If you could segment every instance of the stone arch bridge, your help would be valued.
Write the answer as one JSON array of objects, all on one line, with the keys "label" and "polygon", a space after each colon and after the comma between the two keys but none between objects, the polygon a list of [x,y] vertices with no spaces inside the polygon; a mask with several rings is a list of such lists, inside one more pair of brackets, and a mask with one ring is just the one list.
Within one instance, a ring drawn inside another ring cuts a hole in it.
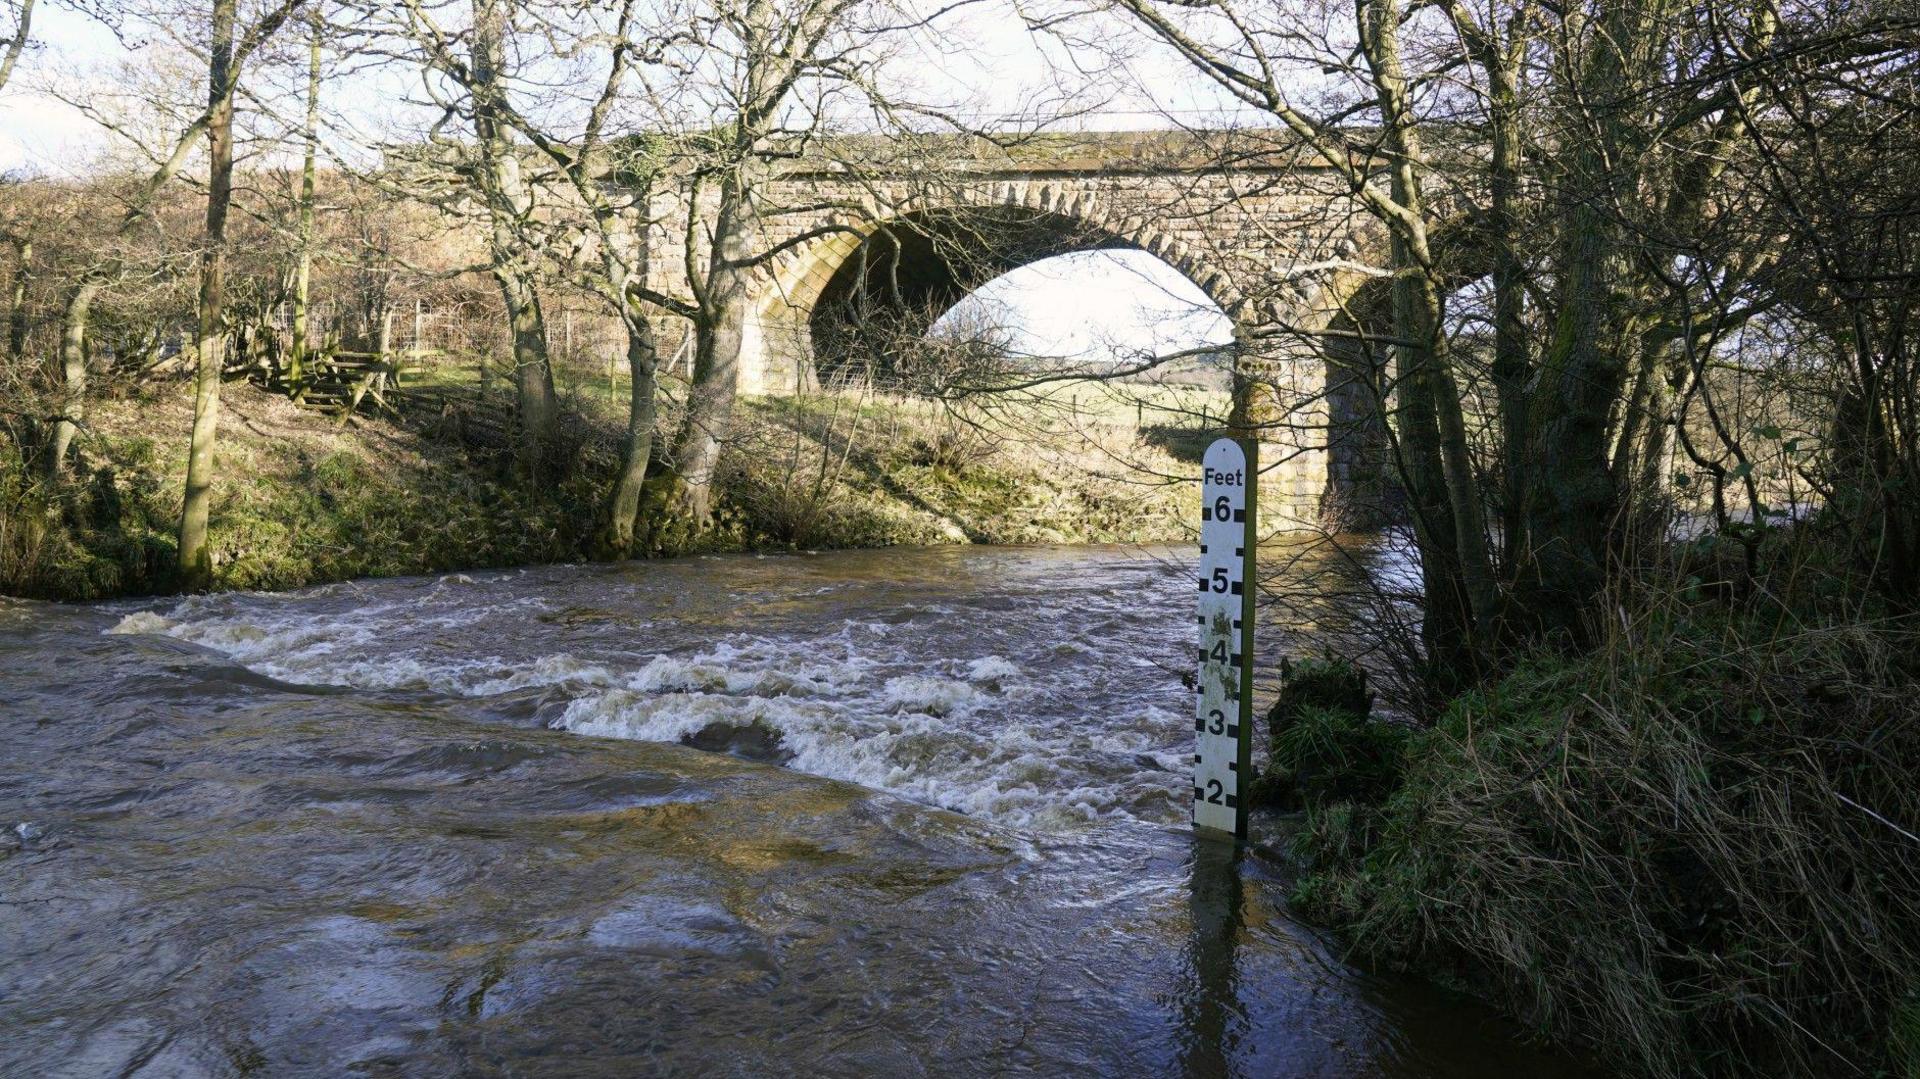
[{"label": "stone arch bridge", "polygon": [[[799,158],[766,185],[763,250],[778,252],[759,271],[742,364],[741,392],[776,395],[806,390],[859,346],[860,329],[878,322],[915,336],[976,287],[1020,265],[1067,252],[1131,248],[1151,253],[1190,279],[1234,322],[1238,405],[1260,426],[1263,504],[1269,519],[1312,520],[1373,471],[1364,449],[1379,439],[1341,434],[1366,428],[1376,390],[1359,377],[1350,337],[1319,335],[1353,317],[1352,303],[1383,291],[1366,287],[1383,261],[1384,234],[1351,197],[1343,177],[1271,132],[1225,134],[1152,132],[1041,136],[1009,146],[947,140],[938,154],[842,139],[827,153]],[[668,221],[658,234],[655,288],[680,293],[684,224]]]}]

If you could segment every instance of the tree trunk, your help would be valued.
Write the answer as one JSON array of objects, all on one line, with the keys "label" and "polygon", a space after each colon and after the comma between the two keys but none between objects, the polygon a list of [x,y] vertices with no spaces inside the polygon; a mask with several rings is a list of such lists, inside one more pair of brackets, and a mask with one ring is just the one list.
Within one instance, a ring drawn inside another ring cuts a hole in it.
[{"label": "tree trunk", "polygon": [[627,336],[627,356],[631,379],[630,403],[622,469],[610,499],[605,546],[611,554],[622,557],[632,552],[647,470],[650,462],[656,416],[657,341],[651,324],[643,312],[631,311],[624,319]]},{"label": "tree trunk", "polygon": [[715,479],[721,451],[729,435],[738,388],[740,360],[749,305],[749,265],[757,225],[745,182],[737,168],[723,184],[716,220],[714,246],[703,292],[702,315],[695,326],[695,365],[685,421],[676,442],[673,463],[682,483],[679,508],[700,528],[710,521]]},{"label": "tree trunk", "polygon": [[24,51],[31,33],[32,17],[35,0],[22,0],[19,6],[15,34],[9,39],[0,39],[4,44],[0,46],[0,88],[4,88],[9,81],[20,57]]},{"label": "tree trunk", "polygon": [[1525,267],[1519,255],[1520,236],[1517,210],[1521,203],[1519,179],[1523,149],[1518,81],[1520,26],[1511,25],[1509,41],[1489,43],[1486,61],[1489,90],[1491,156],[1489,229],[1494,250],[1493,283],[1494,346],[1491,373],[1500,414],[1501,445],[1501,542],[1507,568],[1527,545],[1525,506],[1529,464],[1527,387],[1532,374],[1529,335],[1526,324]]},{"label": "tree trunk", "polygon": [[557,449],[558,406],[547,348],[547,330],[538,293],[528,276],[516,265],[498,265],[494,271],[508,314],[511,329],[519,436],[519,467],[524,478],[533,482],[552,477]]},{"label": "tree trunk", "polygon": [[511,325],[520,438],[519,459],[523,477],[534,483],[552,476],[558,440],[558,410],[547,344],[546,328],[535,283],[533,266],[517,227],[531,216],[532,206],[509,133],[500,75],[506,58],[507,6],[506,0],[473,0],[474,25],[470,80],[482,186],[490,217],[492,272],[502,292]]},{"label": "tree trunk", "polygon": [[298,235],[299,250],[292,300],[291,337],[287,375],[290,384],[297,388],[303,377],[310,341],[309,316],[310,284],[314,241],[319,99],[322,58],[323,21],[319,4],[316,0],[309,9],[310,31],[303,162],[299,200]]},{"label": "tree trunk", "polygon": [[[1456,526],[1443,461],[1430,353],[1403,343],[1393,346],[1395,392],[1395,429],[1407,473],[1405,481],[1421,564],[1426,605],[1421,637],[1440,692],[1447,692],[1472,665],[1472,605],[1460,568]],[[1394,283],[1393,296],[1395,336],[1403,341],[1418,340],[1407,335],[1409,326],[1419,323],[1418,281],[1408,277]]]},{"label": "tree trunk", "polygon": [[1474,665],[1493,622],[1496,593],[1485,529],[1483,501],[1471,466],[1459,388],[1454,377],[1442,319],[1442,302],[1433,255],[1428,243],[1419,169],[1421,152],[1398,43],[1399,4],[1394,0],[1369,0],[1362,13],[1361,35],[1383,115],[1393,201],[1403,212],[1390,216],[1396,368],[1403,413],[1403,449],[1414,475],[1409,477],[1428,588],[1425,640],[1443,683]]},{"label": "tree trunk", "polygon": [[88,366],[86,360],[86,340],[91,306],[102,286],[96,281],[83,278],[70,295],[63,311],[60,362],[63,385],[59,415],[50,433],[46,465],[49,476],[57,481],[65,475],[66,457],[84,412],[88,378]]},{"label": "tree trunk", "polygon": [[1529,430],[1536,473],[1528,494],[1529,562],[1525,569],[1528,618],[1546,635],[1577,643],[1586,639],[1584,614],[1607,581],[1609,538],[1617,507],[1615,483],[1609,472],[1609,419],[1624,390],[1629,357],[1638,337],[1632,326],[1635,305],[1628,291],[1627,242],[1617,191],[1632,195],[1636,181],[1626,164],[1639,140],[1630,112],[1636,108],[1634,93],[1652,65],[1664,0],[1601,5],[1592,34],[1575,27],[1568,36],[1578,55],[1566,64],[1578,77],[1562,104],[1569,144],[1560,149],[1567,166],[1562,195],[1559,314],[1533,399]]},{"label": "tree trunk", "polygon": [[17,261],[10,294],[8,342],[9,354],[17,363],[25,360],[27,332],[27,303],[33,245],[31,239],[22,239],[16,242]]},{"label": "tree trunk", "polygon": [[198,312],[199,353],[197,360],[195,406],[179,540],[179,562],[183,589],[203,590],[212,583],[212,563],[207,538],[215,460],[220,388],[224,354],[223,316],[226,227],[231,195],[233,151],[232,49],[237,0],[214,0],[209,68],[209,100],[213,111],[208,129],[209,182]]},{"label": "tree trunk", "polygon": [[1543,629],[1582,638],[1577,618],[1604,583],[1607,527],[1613,516],[1615,494],[1607,459],[1608,416],[1625,376],[1625,360],[1610,347],[1608,308],[1614,301],[1612,259],[1614,243],[1602,212],[1582,201],[1565,211],[1560,310],[1553,339],[1543,362],[1543,378],[1535,399],[1531,442],[1537,449],[1535,481],[1529,491],[1528,526],[1531,541],[1526,572],[1531,616]]},{"label": "tree trunk", "polygon": [[1647,393],[1645,429],[1641,437],[1637,461],[1624,462],[1633,474],[1634,498],[1645,498],[1654,493],[1667,491],[1671,482],[1671,462],[1675,429],[1680,419],[1674,413],[1679,383],[1673,373],[1686,368],[1684,357],[1675,345],[1670,344],[1660,352],[1670,361],[1666,370],[1656,369]]}]

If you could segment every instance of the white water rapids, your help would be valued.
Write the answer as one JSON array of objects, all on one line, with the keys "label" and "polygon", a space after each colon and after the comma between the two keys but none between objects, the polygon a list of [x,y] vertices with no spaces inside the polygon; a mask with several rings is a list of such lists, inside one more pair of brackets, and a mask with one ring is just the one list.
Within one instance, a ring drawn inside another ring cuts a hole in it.
[{"label": "white water rapids", "polygon": [[[1185,560],[1170,553],[1109,550],[1067,564],[1049,552],[893,552],[889,558],[927,561],[926,585],[815,579],[816,567],[841,574],[868,554],[691,560],[622,572],[599,567],[545,570],[539,589],[512,572],[386,583],[376,594],[350,584],[296,594],[194,597],[126,614],[112,633],[157,633],[213,649],[259,673],[289,683],[434,693],[477,700],[538,693],[548,725],[588,735],[666,742],[750,732],[773,736],[786,766],[1015,826],[1070,829],[1103,819],[1171,823],[1184,818],[1184,776],[1192,738],[1179,672],[1191,649]],[[687,608],[704,572],[741,591],[730,609]]]}]

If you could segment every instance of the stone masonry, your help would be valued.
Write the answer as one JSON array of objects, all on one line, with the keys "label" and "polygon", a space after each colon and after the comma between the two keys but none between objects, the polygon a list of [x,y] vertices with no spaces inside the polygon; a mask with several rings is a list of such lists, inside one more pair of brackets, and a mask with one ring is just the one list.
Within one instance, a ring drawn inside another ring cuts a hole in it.
[{"label": "stone masonry", "polygon": [[[1321,331],[1366,316],[1343,308],[1355,297],[1380,293],[1360,287],[1377,276],[1383,242],[1378,225],[1355,205],[1337,172],[1295,150],[1275,132],[1196,134],[1158,132],[1049,136],[1009,146],[947,140],[935,149],[848,140],[800,159],[766,183],[761,213],[766,257],[748,331],[741,390],[757,394],[801,393],[815,386],[815,309],[841,269],[888,225],[937,212],[948,223],[978,214],[1048,234],[1049,242],[1027,245],[1032,257],[1103,247],[1149,251],[1197,284],[1235,322],[1241,405],[1261,443],[1263,511],[1274,524],[1317,520],[1344,480],[1366,469],[1329,436],[1329,422],[1360,411],[1349,348],[1330,344]],[[685,212],[656,212],[654,287],[684,295]],[[961,288],[981,283],[949,273]]]}]

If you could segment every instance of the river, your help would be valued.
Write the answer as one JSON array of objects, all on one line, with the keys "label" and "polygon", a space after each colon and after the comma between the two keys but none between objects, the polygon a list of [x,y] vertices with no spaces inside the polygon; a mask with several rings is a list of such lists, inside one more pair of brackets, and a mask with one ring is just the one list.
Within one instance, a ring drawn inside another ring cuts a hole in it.
[{"label": "river", "polygon": [[70,606],[0,601],[0,1026],[0,1076],[665,1075],[1563,1076],[1576,1070],[1485,1010],[1422,985],[1350,967],[1333,943],[1287,917],[1282,866],[1195,840],[1185,826],[1191,696],[1178,677],[1194,659],[1190,551],[957,547],[560,567],[348,583],[300,591]]}]

